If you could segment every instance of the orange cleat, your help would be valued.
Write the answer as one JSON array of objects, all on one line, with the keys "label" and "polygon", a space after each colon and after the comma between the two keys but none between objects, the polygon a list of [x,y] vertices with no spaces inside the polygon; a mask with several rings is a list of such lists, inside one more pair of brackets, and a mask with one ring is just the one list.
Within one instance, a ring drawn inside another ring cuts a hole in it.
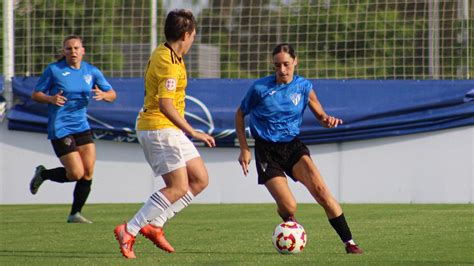
[{"label": "orange cleat", "polygon": [[145,225],[140,231],[141,234],[145,237],[150,240],[159,248],[169,253],[171,253],[175,252],[175,250],[171,245],[165,238],[163,229],[159,227],[155,227],[149,224]]},{"label": "orange cleat", "polygon": [[135,254],[133,250],[133,246],[135,242],[135,236],[134,236],[127,232],[126,227],[126,223],[119,225],[114,229],[114,233],[116,238],[119,243],[120,247],[120,250],[122,254],[125,258],[130,259],[136,258]]}]

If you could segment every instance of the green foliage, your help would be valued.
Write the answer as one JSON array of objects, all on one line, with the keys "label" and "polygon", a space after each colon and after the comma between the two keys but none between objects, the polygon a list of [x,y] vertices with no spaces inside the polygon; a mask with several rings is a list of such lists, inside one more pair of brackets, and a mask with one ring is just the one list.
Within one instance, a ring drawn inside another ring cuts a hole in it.
[{"label": "green foliage", "polygon": [[[210,1],[209,7],[203,11],[202,27],[207,37],[203,42],[221,46],[222,73],[238,69],[243,77],[259,77],[266,74],[268,67],[260,65],[269,62],[268,57],[274,45],[281,42],[288,42],[295,46],[300,58],[300,74],[312,78],[357,78],[380,79],[403,79],[430,78],[427,34],[429,25],[426,20],[428,9],[427,2],[399,2],[364,0],[355,2],[351,0],[327,1],[313,1],[299,0],[286,4],[279,1]],[[446,78],[458,78],[456,72],[459,66],[467,64],[467,57],[458,53],[467,53],[467,48],[455,44],[452,39],[446,37],[440,45],[442,75]],[[447,1],[440,11],[442,28],[441,36],[449,36],[462,29],[452,25],[455,10],[453,1]],[[223,61],[232,57],[235,53],[239,56],[232,62]],[[227,27],[215,27],[211,25],[230,25]],[[474,60],[472,54],[469,60]]]},{"label": "green foliage", "polygon": [[366,252],[362,255],[347,255],[338,237],[329,224],[322,208],[315,204],[299,204],[297,218],[308,234],[308,242],[302,254],[291,256],[279,255],[274,249],[270,240],[273,229],[280,221],[273,204],[192,204],[169,222],[165,228],[167,238],[176,249],[176,253],[170,254],[163,252],[142,236],[138,237],[134,247],[138,259],[128,262],[121,255],[112,231],[115,226],[132,217],[139,208],[140,204],[95,204],[84,207],[84,215],[93,220],[94,224],[66,224],[69,205],[0,205],[0,265],[153,265],[157,264],[174,265],[347,265],[455,265],[474,263],[474,245],[472,241],[474,237],[473,204],[400,205],[392,204],[342,205],[355,239]]},{"label": "green foliage", "polygon": [[[135,1],[93,0],[78,1],[62,0],[49,1],[39,0],[19,1],[15,9],[15,39],[16,45],[15,58],[17,75],[24,75],[30,73],[41,73],[47,63],[54,61],[55,57],[59,54],[64,37],[73,34],[83,36],[86,52],[85,60],[99,67],[106,75],[110,75],[121,70],[125,63],[124,56],[120,46],[115,45],[122,43],[149,42],[149,36],[141,36],[134,33],[138,22],[134,20],[137,10],[133,8]],[[149,16],[144,21],[138,21],[149,25]],[[44,58],[45,54],[51,56]],[[148,0],[145,5],[150,5]]]},{"label": "green foliage", "polygon": [[[432,79],[429,67],[429,10],[427,1],[411,1],[339,0],[335,1],[317,0],[303,0],[281,1],[273,0],[233,1],[209,0],[207,6],[198,14],[198,42],[219,47],[221,59],[221,78],[257,78],[271,73],[270,54],[273,47],[280,42],[289,42],[295,46],[299,59],[299,74],[311,78]],[[150,9],[150,1],[102,0],[15,0],[15,75],[40,74],[47,64],[52,62],[60,51],[62,39],[71,33],[83,36],[87,53],[85,59],[97,66],[108,76],[118,76],[130,63],[130,55],[125,53],[123,45],[145,44],[150,42],[148,32],[138,30],[151,24],[150,18],[140,12]],[[440,34],[439,52],[441,78],[448,79],[474,77],[474,20],[460,21],[457,14],[459,1],[450,0],[440,3]],[[163,7],[163,1],[158,0],[158,39],[164,41],[161,31],[166,11]],[[471,8],[470,17],[474,16],[472,3],[468,3]],[[200,70],[190,69],[191,76]],[[200,1],[192,0],[193,5],[199,5]],[[3,45],[3,34],[0,38]]]}]

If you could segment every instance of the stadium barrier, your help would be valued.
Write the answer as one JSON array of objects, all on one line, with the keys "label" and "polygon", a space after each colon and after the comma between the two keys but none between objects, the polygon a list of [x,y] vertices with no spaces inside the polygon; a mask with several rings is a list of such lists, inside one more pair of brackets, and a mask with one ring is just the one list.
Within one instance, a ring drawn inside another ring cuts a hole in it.
[{"label": "stadium barrier", "polygon": [[[300,138],[309,144],[329,143],[410,134],[470,125],[474,125],[474,100],[469,95],[474,88],[472,80],[426,80],[422,81],[370,80],[312,80],[314,88],[327,113],[343,119],[345,124],[333,129],[323,128],[316,122],[311,112],[306,112],[301,129]],[[246,92],[254,80],[248,79],[227,80],[223,79],[191,79],[188,84],[186,104],[186,119],[196,128],[214,136],[218,146],[234,146],[236,137],[234,127],[234,114]],[[96,138],[130,142],[135,142],[134,125],[136,116],[143,103],[144,84],[142,78],[113,78],[109,80],[117,92],[118,98],[113,104],[91,101],[88,110],[89,119]],[[39,132],[45,132],[47,120],[47,105],[36,103],[29,98],[38,78],[34,77],[24,78],[18,77],[13,80],[13,91],[24,103],[15,105],[8,115],[9,129]]]},{"label": "stadium barrier", "polygon": [[[305,141],[320,143],[308,145],[312,156],[334,196],[343,203],[472,203],[474,196],[474,141],[472,81],[349,81],[314,80],[316,91],[327,112],[342,117],[346,124],[336,130],[320,129],[313,117],[306,117],[302,131]],[[9,111],[10,121],[0,124],[0,204],[70,203],[74,184],[59,185],[47,181],[35,196],[29,194],[28,185],[36,165],[43,164],[48,168],[57,167],[59,163],[45,134],[34,132],[44,130],[44,105],[36,106],[28,100],[32,87],[23,87],[22,95],[18,90],[19,79],[14,79],[15,94],[24,101]],[[157,189],[163,185],[161,178],[154,178],[140,148],[134,141],[133,132],[126,138],[114,136],[117,141],[108,141],[96,131],[97,159],[93,187],[89,203],[108,203],[143,202]],[[264,188],[256,185],[256,171],[252,161],[249,177],[244,177],[237,161],[239,150],[221,145],[214,149],[198,147],[210,174],[209,187],[196,198],[196,203],[273,203],[272,198]],[[200,100],[206,108],[192,100],[188,101],[189,113],[187,117],[196,126],[215,135],[233,127],[233,113],[252,80],[190,80],[188,95]],[[133,120],[141,104],[143,93],[143,83],[138,79],[111,79],[112,84],[118,92],[118,101],[112,104],[91,103],[90,111],[98,116],[91,122],[93,126],[100,125],[106,128],[95,128],[107,132],[115,132],[96,120],[104,122],[102,117],[108,117],[105,124],[120,128],[133,128]],[[289,183],[299,203],[315,202],[301,184]],[[28,131],[8,130],[8,126],[13,128],[22,110],[29,110],[19,125],[29,124]],[[363,140],[360,134],[348,141],[355,129],[377,130],[386,134],[367,134]],[[19,81],[28,81],[34,87],[35,79],[27,78]],[[229,141],[220,143],[233,145],[232,135],[228,135]],[[307,133],[318,132],[309,139]],[[128,104],[129,99],[136,101],[132,106]],[[210,114],[212,118],[212,123],[207,120]]]}]

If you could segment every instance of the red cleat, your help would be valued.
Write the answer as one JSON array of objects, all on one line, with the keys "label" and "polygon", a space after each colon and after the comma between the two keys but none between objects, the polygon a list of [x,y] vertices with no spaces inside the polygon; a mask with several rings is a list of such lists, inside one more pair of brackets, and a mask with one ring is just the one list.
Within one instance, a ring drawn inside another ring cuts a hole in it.
[{"label": "red cleat", "polygon": [[141,234],[145,237],[150,240],[159,248],[169,253],[171,253],[175,252],[175,250],[171,245],[165,238],[163,229],[159,227],[155,227],[149,224],[145,225],[140,231]]},{"label": "red cleat", "polygon": [[135,236],[134,236],[127,232],[126,227],[126,223],[119,225],[114,229],[114,233],[117,240],[120,246],[120,250],[122,254],[125,258],[130,259],[136,258],[135,254],[133,250],[133,245],[135,241]]},{"label": "red cleat", "polygon": [[363,254],[363,250],[356,245],[357,244],[346,243],[346,247],[345,248],[347,253],[350,254]]}]

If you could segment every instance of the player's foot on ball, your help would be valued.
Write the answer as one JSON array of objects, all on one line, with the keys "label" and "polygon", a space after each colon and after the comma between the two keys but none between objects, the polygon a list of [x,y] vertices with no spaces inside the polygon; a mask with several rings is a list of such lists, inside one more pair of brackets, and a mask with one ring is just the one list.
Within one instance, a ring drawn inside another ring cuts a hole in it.
[{"label": "player's foot on ball", "polygon": [[30,182],[30,192],[34,195],[36,194],[39,188],[44,181],[44,180],[41,175],[41,171],[42,172],[47,169],[42,165],[40,165],[36,167],[34,175],[32,178]]},{"label": "player's foot on ball", "polygon": [[294,222],[298,223],[296,219],[292,214],[291,216],[289,216],[285,218],[283,218],[284,222]]},{"label": "player's foot on ball", "polygon": [[82,216],[83,215],[79,212],[76,213],[68,216],[67,223],[85,223],[90,224],[93,222]]},{"label": "player's foot on ball", "polygon": [[119,244],[120,251],[125,258],[131,259],[136,258],[135,254],[133,250],[133,246],[135,242],[135,236],[134,236],[127,232],[126,225],[126,223],[119,225],[114,229],[114,233],[117,240]]},{"label": "player's foot on ball", "polygon": [[149,224],[148,224],[140,230],[140,233],[145,237],[150,240],[159,248],[167,252],[171,253],[175,252],[175,250],[171,245],[165,238],[163,229],[159,227],[155,227]]},{"label": "player's foot on ball", "polygon": [[346,244],[345,248],[347,253],[350,254],[363,254],[363,250],[356,245],[357,244],[346,243]]}]

